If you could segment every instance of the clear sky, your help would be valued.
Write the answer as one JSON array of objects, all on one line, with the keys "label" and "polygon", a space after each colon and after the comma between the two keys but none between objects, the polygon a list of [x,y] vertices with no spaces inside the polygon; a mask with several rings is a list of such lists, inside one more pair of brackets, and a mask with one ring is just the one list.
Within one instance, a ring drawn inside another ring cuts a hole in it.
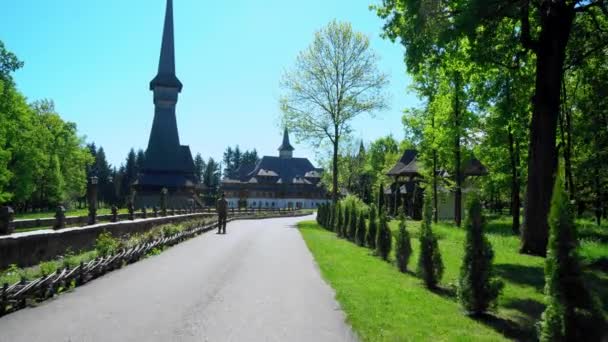
[{"label": "clear sky", "polygon": [[[206,0],[174,0],[176,71],[184,86],[177,105],[177,117],[181,143],[190,146],[193,153],[199,152],[205,157],[220,158],[227,145],[239,145],[243,149],[256,148],[261,155],[275,155],[281,142],[280,113],[278,102],[281,91],[279,84],[282,73],[293,65],[298,52],[306,48],[312,40],[314,32],[333,19],[351,22],[355,30],[363,32],[371,38],[372,46],[381,58],[380,69],[390,75],[390,109],[373,118],[366,115],[356,119],[354,136],[367,142],[390,133],[400,140],[403,136],[401,117],[403,109],[416,104],[418,100],[407,90],[410,80],[405,71],[402,46],[380,38],[382,22],[368,7],[371,2],[359,0],[309,0],[305,1],[259,0],[210,1]],[[148,89],[149,81],[156,75],[166,0],[19,0],[7,2],[0,13],[0,40],[26,64],[15,76],[18,87],[31,100],[46,98],[52,99],[63,118],[75,122],[87,141],[104,147],[109,161],[116,166],[122,163],[130,147],[146,149],[153,116],[152,94]],[[295,156],[317,159],[316,151],[303,143],[295,145]]]}]

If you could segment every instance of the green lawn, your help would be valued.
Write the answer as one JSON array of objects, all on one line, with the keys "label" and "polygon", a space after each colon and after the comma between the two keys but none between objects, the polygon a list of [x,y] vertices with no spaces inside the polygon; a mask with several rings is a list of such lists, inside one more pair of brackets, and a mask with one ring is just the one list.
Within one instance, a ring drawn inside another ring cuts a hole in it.
[{"label": "green lawn", "polygon": [[[420,279],[411,274],[401,274],[392,262],[387,263],[372,255],[370,250],[355,245],[322,228],[312,221],[300,223],[300,230],[324,277],[336,291],[337,299],[346,313],[349,321],[363,341],[385,341],[422,340],[445,341],[498,340],[510,339],[525,340],[535,340],[536,332],[535,324],[543,310],[544,259],[517,253],[520,239],[510,234],[510,222],[505,219],[490,221],[487,231],[495,252],[495,270],[506,284],[495,313],[481,319],[474,319],[464,315],[455,297],[455,290],[463,251],[464,231],[447,224],[436,225],[434,229],[438,237],[445,267],[441,291],[432,292],[424,288]],[[590,235],[582,240],[581,251],[586,266],[588,284],[602,300],[604,310],[608,312],[608,277],[605,266],[608,259],[608,245],[596,229],[589,227],[581,230],[581,238],[586,231]],[[408,267],[414,270],[417,263],[419,222],[408,221],[408,228],[412,235],[412,244],[414,251]],[[397,228],[397,222],[393,221],[390,226],[394,232]]]}]

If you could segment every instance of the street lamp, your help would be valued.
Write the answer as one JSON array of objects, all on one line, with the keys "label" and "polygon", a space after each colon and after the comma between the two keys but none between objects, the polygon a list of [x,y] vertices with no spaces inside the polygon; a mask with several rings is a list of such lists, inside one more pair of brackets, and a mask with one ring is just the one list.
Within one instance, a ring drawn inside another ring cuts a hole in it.
[{"label": "street lamp", "polygon": [[97,176],[91,176],[90,179],[88,189],[88,196],[89,204],[88,208],[89,210],[88,225],[92,225],[96,223],[97,200],[97,185],[99,180]]}]

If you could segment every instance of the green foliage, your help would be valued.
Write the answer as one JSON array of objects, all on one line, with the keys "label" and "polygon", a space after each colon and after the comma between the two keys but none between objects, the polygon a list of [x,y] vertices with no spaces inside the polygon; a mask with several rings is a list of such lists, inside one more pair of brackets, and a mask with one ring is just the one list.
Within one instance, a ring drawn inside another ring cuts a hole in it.
[{"label": "green foliage", "polygon": [[372,205],[369,212],[368,221],[369,219],[368,229],[366,237],[366,243],[369,248],[373,250],[376,250],[377,228],[378,226],[376,214],[376,209],[375,205]]},{"label": "green foliage", "polygon": [[359,216],[356,233],[356,243],[360,246],[365,246],[366,242],[366,232],[367,234],[365,218],[367,218],[366,217],[363,211],[359,211]]},{"label": "green foliage", "polygon": [[398,269],[402,272],[406,273],[408,263],[412,252],[412,248],[410,239],[410,235],[406,228],[406,221],[405,216],[402,212],[399,219],[399,229],[396,238],[395,255]]},{"label": "green foliage", "polygon": [[111,235],[108,231],[103,231],[97,238],[95,244],[95,248],[97,252],[100,256],[106,256],[115,253],[119,246],[119,241]]},{"label": "green foliage", "polygon": [[461,304],[467,312],[474,315],[478,315],[486,312],[491,306],[495,305],[497,299],[502,289],[503,284],[500,280],[496,279],[493,270],[493,264],[494,253],[491,245],[484,234],[485,220],[481,211],[481,203],[478,197],[473,194],[469,203],[466,225],[467,232],[465,241],[463,262],[461,266],[458,289],[458,297]]},{"label": "green foliage", "polygon": [[358,213],[358,209],[353,205],[350,210],[350,218],[348,224],[348,239],[354,242],[356,241],[357,221]]},{"label": "green foliage", "polygon": [[165,237],[169,237],[177,234],[184,230],[185,227],[182,225],[171,224],[167,224],[167,225],[162,226],[162,235]]},{"label": "green foliage", "polygon": [[584,340],[595,341],[601,341],[606,330],[606,323],[597,301],[585,286],[577,250],[577,233],[572,210],[567,194],[564,190],[564,183],[561,174],[556,177],[552,198],[549,220],[550,231],[548,251],[545,266],[545,289],[547,306],[543,314],[540,326],[540,341],[580,341]]},{"label": "green foliage", "polygon": [[432,209],[431,196],[427,194],[424,196],[423,213],[423,219],[420,230],[419,239],[420,246],[418,263],[417,268],[417,275],[422,278],[426,286],[431,289],[435,288],[440,281],[443,275],[444,268],[437,238],[433,232],[432,227]]},{"label": "green foliage", "polygon": [[329,209],[328,218],[328,223],[326,227],[329,231],[330,230],[334,231],[334,228],[336,224],[336,207],[334,203],[330,203],[329,206],[328,211]]},{"label": "green foliage", "polygon": [[39,264],[39,266],[40,272],[43,277],[50,275],[56,272],[58,268],[58,266],[56,262],[52,261],[46,261],[48,262],[43,262]]},{"label": "green foliage", "polygon": [[379,223],[376,241],[376,251],[378,255],[383,259],[387,261],[392,247],[392,235],[387,222],[386,215],[383,213],[381,213],[379,219]]},{"label": "green foliage", "polygon": [[334,227],[334,231],[338,236],[339,237],[343,237],[342,232],[343,234],[342,226],[343,228],[344,220],[344,214],[341,203],[337,202],[335,205],[335,212]]}]

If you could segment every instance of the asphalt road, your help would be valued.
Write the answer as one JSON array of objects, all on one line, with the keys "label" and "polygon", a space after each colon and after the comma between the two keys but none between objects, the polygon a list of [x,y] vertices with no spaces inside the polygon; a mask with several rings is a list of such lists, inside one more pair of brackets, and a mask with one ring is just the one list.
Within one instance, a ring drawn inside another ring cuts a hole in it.
[{"label": "asphalt road", "polygon": [[312,256],[294,225],[306,217],[229,222],[226,235],[207,233],[171,248],[162,253],[108,274],[82,287],[32,308],[28,308],[0,318],[0,341],[14,342],[25,341],[218,341],[352,341],[356,340],[335,299],[333,290],[322,279]]}]

